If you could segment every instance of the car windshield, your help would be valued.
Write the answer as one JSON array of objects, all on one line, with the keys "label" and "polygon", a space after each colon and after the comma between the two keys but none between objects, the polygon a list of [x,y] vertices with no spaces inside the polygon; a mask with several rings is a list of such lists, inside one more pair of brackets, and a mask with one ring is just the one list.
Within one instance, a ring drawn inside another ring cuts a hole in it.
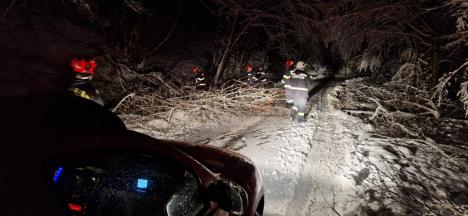
[{"label": "car windshield", "polygon": [[104,154],[82,155],[54,161],[48,172],[56,195],[67,212],[71,215],[122,216],[147,216],[167,215],[171,216],[184,215],[198,215],[205,207],[205,203],[199,192],[199,185],[195,176],[177,162],[163,157],[137,153],[106,153]]}]

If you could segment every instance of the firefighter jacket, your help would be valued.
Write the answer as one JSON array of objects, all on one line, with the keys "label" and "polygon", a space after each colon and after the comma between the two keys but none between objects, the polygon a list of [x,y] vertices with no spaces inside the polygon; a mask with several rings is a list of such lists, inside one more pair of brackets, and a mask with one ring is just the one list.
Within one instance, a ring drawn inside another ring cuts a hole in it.
[{"label": "firefighter jacket", "polygon": [[72,82],[68,89],[71,93],[75,95],[95,102],[103,106],[104,106],[104,102],[102,98],[99,94],[98,90],[96,90],[92,84],[91,84],[89,79],[83,79],[75,78]]},{"label": "firefighter jacket", "polygon": [[248,83],[252,85],[256,83],[257,83],[258,80],[254,73],[248,73]]},{"label": "firefighter jacket", "polygon": [[206,79],[203,73],[199,72],[201,73],[197,73],[195,77],[195,86],[198,88],[205,88],[207,84],[206,83]]},{"label": "firefighter jacket", "polygon": [[258,82],[262,83],[267,81],[267,76],[265,71],[263,70],[257,70],[255,73],[255,77],[257,81],[258,79]]},{"label": "firefighter jacket", "polygon": [[307,92],[310,90],[311,86],[311,81],[309,75],[302,70],[296,69],[291,71],[290,71],[289,75],[287,74],[284,76],[282,82],[283,82],[286,89],[287,90],[300,91]]},{"label": "firefighter jacket", "polygon": [[289,85],[289,80],[291,77],[291,75],[292,71],[289,71],[285,73],[282,78],[281,83],[282,85],[286,87],[286,85]]}]

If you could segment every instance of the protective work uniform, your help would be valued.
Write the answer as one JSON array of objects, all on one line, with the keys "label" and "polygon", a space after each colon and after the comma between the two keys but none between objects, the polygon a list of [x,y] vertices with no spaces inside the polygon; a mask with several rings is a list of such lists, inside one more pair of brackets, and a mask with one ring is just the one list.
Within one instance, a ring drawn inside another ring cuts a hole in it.
[{"label": "protective work uniform", "polygon": [[[293,70],[294,62],[293,60],[287,60],[285,65],[286,69],[281,81],[281,85],[285,87],[288,85],[289,87],[289,80],[291,77],[291,75],[290,75]],[[292,95],[290,95],[291,91],[285,91],[286,97],[286,104],[287,102],[288,106],[292,106],[293,104]]]},{"label": "protective work uniform", "polygon": [[199,67],[193,67],[191,72],[195,74],[195,87],[198,89],[205,89],[207,86],[206,82],[206,78],[205,78],[204,74]]},{"label": "protective work uniform", "polygon": [[267,75],[262,66],[260,66],[255,72],[255,77],[258,83],[265,83],[269,80],[267,80]]},{"label": "protective work uniform", "polygon": [[310,90],[311,82],[308,74],[304,72],[305,66],[304,62],[298,61],[296,65],[295,69],[291,71],[289,76],[288,82],[285,86],[286,93],[292,100],[294,105],[291,109],[291,113],[294,118],[297,118],[298,122],[303,122],[305,119],[305,108],[307,103],[309,90]]},{"label": "protective work uniform", "polygon": [[253,85],[257,83],[258,79],[257,78],[253,72],[253,65],[249,63],[247,65],[246,63],[245,70],[246,71],[248,78],[247,76],[247,81],[249,85]]},{"label": "protective work uniform", "polygon": [[92,78],[94,74],[94,71],[97,65],[96,61],[92,60],[87,61],[82,59],[73,58],[70,65],[73,69],[74,73],[74,77],[68,89],[71,93],[75,95],[95,102],[103,106],[104,106],[104,102],[102,98],[99,94],[99,91],[95,89],[91,82]]}]

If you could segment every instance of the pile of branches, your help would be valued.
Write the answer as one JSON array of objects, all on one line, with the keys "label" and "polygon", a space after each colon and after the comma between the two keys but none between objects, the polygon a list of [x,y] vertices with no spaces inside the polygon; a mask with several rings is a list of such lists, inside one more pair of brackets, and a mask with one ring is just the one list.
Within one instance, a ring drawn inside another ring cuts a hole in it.
[{"label": "pile of branches", "polygon": [[[391,154],[385,155],[380,155],[376,161],[371,160],[366,152],[362,155],[367,165],[366,172],[372,173],[371,178],[366,179],[362,186],[369,195],[369,203],[377,202],[381,207],[386,207],[395,203],[402,208],[400,215],[466,215],[466,189],[464,185],[467,174],[466,169],[467,156],[466,141],[455,143],[458,137],[454,136],[447,137],[448,144],[441,144],[436,140],[441,139],[444,118],[447,114],[447,110],[457,109],[462,112],[456,101],[442,98],[439,104],[434,96],[435,89],[429,85],[430,77],[424,76],[425,65],[414,62],[402,63],[391,79],[381,84],[377,84],[370,79],[362,78],[348,80],[334,92],[334,106],[352,115],[357,116],[373,124],[377,134],[374,133],[372,145],[378,146]],[[428,132],[434,129],[440,133],[439,138]],[[369,212],[375,208],[369,206]],[[455,127],[448,127],[453,131]]]},{"label": "pile of branches", "polygon": [[128,95],[141,95],[148,94],[149,92],[160,95],[163,97],[171,97],[181,95],[179,84],[166,74],[159,72],[140,73],[128,65],[123,63],[117,58],[109,53],[98,57],[96,61],[100,62],[100,67],[98,72],[94,78],[94,84],[101,93],[108,106],[115,107],[119,102],[124,102],[123,98],[128,99]]},{"label": "pile of branches", "polygon": [[281,102],[283,97],[283,91],[278,89],[274,89],[258,87],[253,87],[241,82],[236,83],[224,86],[218,89],[214,89],[209,91],[202,91],[191,88],[182,88],[177,95],[165,97],[157,93],[150,93],[134,95],[128,98],[115,109],[117,113],[123,116],[132,116],[142,120],[165,116],[170,119],[172,115],[175,111],[181,111],[195,120],[216,120],[224,117],[262,115],[270,115],[275,113],[274,105]]},{"label": "pile of branches", "polygon": [[364,78],[357,78],[359,79],[348,80],[345,85],[340,87],[345,91],[337,91],[335,96],[342,102],[334,104],[336,107],[350,114],[358,116],[372,123],[380,133],[395,136],[406,136],[418,138],[423,136],[423,132],[419,126],[414,124],[414,122],[420,122],[419,118],[428,119],[437,119],[441,116],[439,109],[431,99],[431,95],[429,92],[411,85],[395,81],[386,82],[382,85],[378,85]]},{"label": "pile of branches", "polygon": [[[349,80],[342,86],[342,90],[336,92],[336,97],[342,102],[335,104],[337,108],[361,117],[367,121],[373,123],[379,133],[391,136],[406,136],[414,138],[424,138],[428,128],[434,125],[440,117],[448,117],[463,118],[463,109],[453,97],[448,97],[448,88],[454,81],[459,83],[466,71],[466,63],[458,69],[445,75],[440,79],[439,84],[434,87],[433,80],[428,74],[431,69],[431,65],[420,56],[416,50],[410,48],[402,52],[399,63],[394,65],[392,71],[393,74],[391,78],[386,79],[381,83],[377,83],[370,79],[361,78],[357,79]],[[459,93],[462,103],[466,95],[462,89]]]},{"label": "pile of branches", "polygon": [[461,103],[462,103],[465,110],[465,117],[468,117],[468,58],[463,65],[459,68],[453,71],[446,74],[440,78],[438,83],[435,88],[436,90],[433,96],[437,98],[439,104],[441,104],[448,93],[448,88],[455,83],[460,83],[459,90],[457,94]]}]

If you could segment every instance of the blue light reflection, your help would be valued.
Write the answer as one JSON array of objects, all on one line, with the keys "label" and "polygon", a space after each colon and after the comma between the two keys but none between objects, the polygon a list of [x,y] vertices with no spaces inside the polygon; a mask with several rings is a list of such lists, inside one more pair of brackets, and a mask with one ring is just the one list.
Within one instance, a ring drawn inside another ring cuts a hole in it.
[{"label": "blue light reflection", "polygon": [[57,183],[60,177],[63,172],[63,167],[59,166],[55,172],[53,178],[54,183]]},{"label": "blue light reflection", "polygon": [[137,189],[141,189],[137,191],[143,190],[146,190],[148,187],[148,180],[146,179],[137,179]]}]

